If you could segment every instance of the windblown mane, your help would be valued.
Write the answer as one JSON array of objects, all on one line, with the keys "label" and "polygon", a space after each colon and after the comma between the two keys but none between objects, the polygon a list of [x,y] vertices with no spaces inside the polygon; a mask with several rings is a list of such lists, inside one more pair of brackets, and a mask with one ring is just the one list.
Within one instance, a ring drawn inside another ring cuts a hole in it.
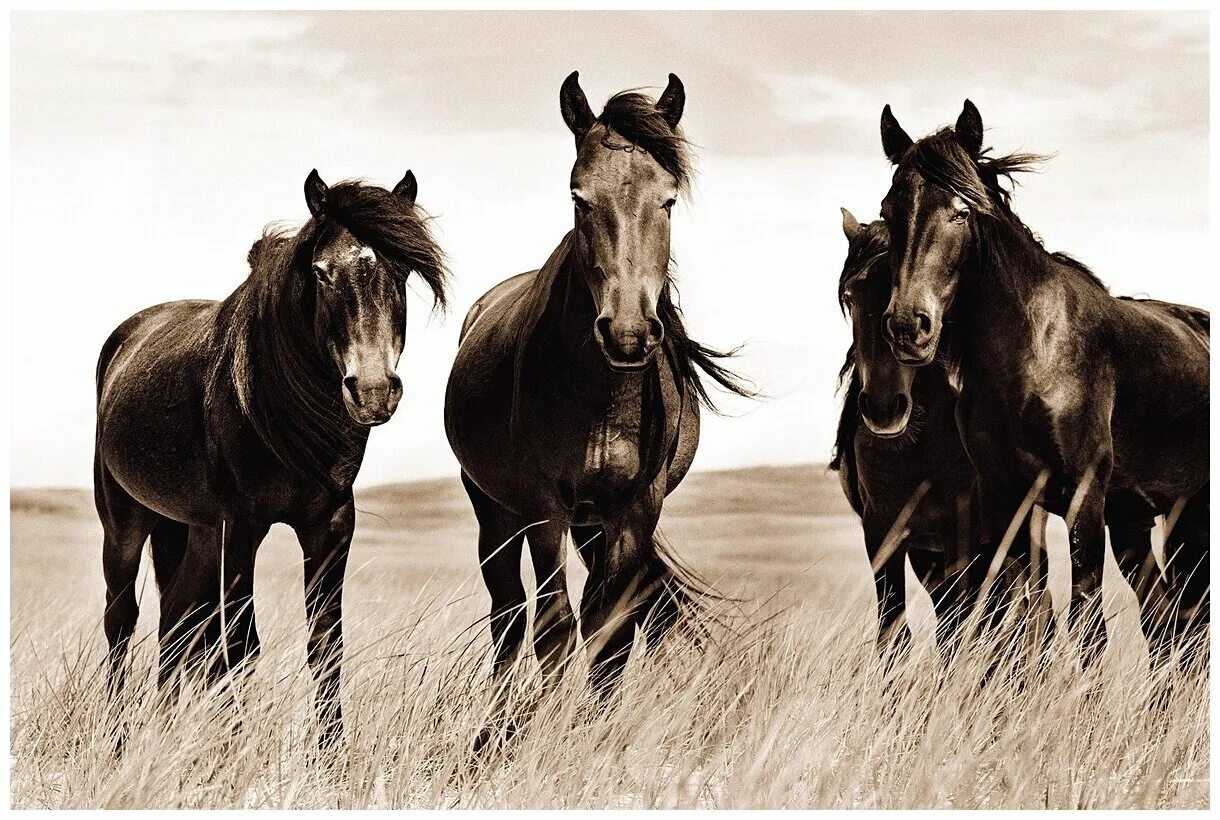
[{"label": "windblown mane", "polygon": [[[633,90],[617,93],[609,99],[597,121],[608,129],[602,139],[603,147],[618,150],[642,149],[652,156],[662,168],[675,177],[680,192],[688,194],[692,172],[692,165],[688,143],[680,128],[671,128],[656,107],[656,101],[646,95]],[[616,140],[615,135],[625,141]]]},{"label": "windblown mane", "polygon": [[309,270],[314,247],[342,226],[374,251],[391,273],[405,282],[410,273],[417,273],[432,293],[436,308],[445,308],[448,275],[440,248],[431,235],[426,215],[389,191],[350,180],[329,188],[324,212],[294,231],[270,226],[249,250],[250,275],[222,305],[217,322],[219,353],[209,379],[208,402],[230,392],[263,443],[289,469],[334,490],[340,476],[359,466],[368,430],[352,422],[341,402],[325,340],[316,338],[314,314],[316,279]]},{"label": "windblown mane", "polygon": [[[1011,276],[1023,269],[1021,262],[1042,257],[1070,268],[1083,275],[1084,280],[1108,293],[1106,286],[1087,266],[1065,253],[1046,251],[1041,238],[1020,220],[1011,207],[1012,188],[1017,184],[1016,174],[1034,172],[1051,157],[1047,155],[1020,152],[999,156],[990,156],[991,148],[983,149],[978,158],[972,158],[961,146],[951,128],[945,128],[916,142],[902,159],[902,164],[912,166],[929,182],[962,197],[981,218],[975,222],[979,227],[977,238],[984,260],[992,260],[988,267],[997,274]],[[1011,229],[1016,242],[1005,239],[1005,228]]]}]

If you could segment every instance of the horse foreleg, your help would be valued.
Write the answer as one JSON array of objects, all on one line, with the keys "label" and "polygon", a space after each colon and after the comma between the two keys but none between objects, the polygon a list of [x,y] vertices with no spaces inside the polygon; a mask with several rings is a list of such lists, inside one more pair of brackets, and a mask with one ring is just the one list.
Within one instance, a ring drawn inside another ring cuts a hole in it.
[{"label": "horse foreleg", "polygon": [[874,579],[877,598],[878,630],[876,640],[877,648],[882,657],[896,657],[905,651],[910,643],[910,631],[906,619],[905,567],[907,552],[905,541],[901,533],[892,533],[890,525],[865,526],[866,547]]},{"label": "horse foreleg", "polygon": [[581,631],[591,658],[590,682],[597,693],[603,700],[612,694],[625,668],[634,640],[636,624],[654,593],[649,587],[653,568],[650,563],[653,536],[658,522],[663,491],[655,485],[618,515],[604,521],[605,556],[595,566],[600,572],[589,571],[581,604]]},{"label": "horse foreleg", "polygon": [[557,684],[575,647],[576,623],[567,589],[565,550],[566,521],[546,521],[530,527],[527,534],[537,586],[537,596],[533,643],[536,655],[543,671],[545,688],[549,691]]},{"label": "horse foreleg", "polygon": [[322,749],[333,748],[343,737],[342,712],[340,698],[343,646],[342,623],[342,588],[354,526],[354,504],[350,494],[344,503],[327,514],[297,526],[296,530],[304,555],[305,600],[309,629],[307,648],[307,661],[317,683],[315,705],[319,731],[318,742]]}]

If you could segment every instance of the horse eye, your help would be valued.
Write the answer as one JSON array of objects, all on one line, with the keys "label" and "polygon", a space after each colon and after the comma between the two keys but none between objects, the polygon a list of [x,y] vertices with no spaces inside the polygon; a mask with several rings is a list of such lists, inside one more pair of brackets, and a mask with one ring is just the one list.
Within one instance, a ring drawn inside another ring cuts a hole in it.
[{"label": "horse eye", "polygon": [[968,217],[970,213],[969,207],[962,207],[956,211],[953,217],[953,221],[960,222],[965,221]]},{"label": "horse eye", "polygon": [[587,213],[592,210],[590,204],[576,193],[572,192],[572,199],[577,209],[583,213]]},{"label": "horse eye", "polygon": [[667,214],[671,213],[672,209],[676,202],[675,198],[670,198],[663,204],[662,208]]}]

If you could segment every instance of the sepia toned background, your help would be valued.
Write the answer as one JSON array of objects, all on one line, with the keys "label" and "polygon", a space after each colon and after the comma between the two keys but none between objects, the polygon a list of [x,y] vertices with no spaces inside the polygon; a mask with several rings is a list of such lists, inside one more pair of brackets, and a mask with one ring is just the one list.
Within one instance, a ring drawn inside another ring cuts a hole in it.
[{"label": "sepia toned background", "polygon": [[1025,179],[1016,209],[1048,242],[1089,262],[1114,290],[1210,306],[1207,227],[1208,30],[1204,14],[985,13],[572,13],[16,14],[12,20],[12,275],[13,380],[26,400],[14,401],[11,480],[18,486],[88,485],[93,431],[93,369],[100,344],[116,323],[143,306],[173,298],[226,296],[245,274],[245,252],[266,222],[305,218],[301,184],[313,166],[330,182],[357,176],[390,185],[411,167],[420,179],[420,202],[432,213],[455,275],[454,312],[430,319],[423,295],[411,302],[403,373],[407,395],[393,421],[374,433],[360,485],[455,474],[456,467],[442,433],[441,404],[462,312],[491,283],[541,264],[572,221],[566,183],[574,149],[558,111],[558,84],[575,68],[594,107],[627,86],[662,86],[670,70],[683,77],[689,97],[683,124],[699,151],[695,196],[675,213],[674,248],[683,304],[697,337],[720,347],[748,343],[740,365],[772,397],[764,403],[724,402],[736,417],[708,421],[695,469],[826,461],[837,413],[834,382],[849,336],[833,295],[844,249],[838,207],[872,218],[890,177],[877,136],[878,113],[887,101],[913,136],[954,120],[966,95],[979,106],[996,148],[1057,152],[1045,173]]}]

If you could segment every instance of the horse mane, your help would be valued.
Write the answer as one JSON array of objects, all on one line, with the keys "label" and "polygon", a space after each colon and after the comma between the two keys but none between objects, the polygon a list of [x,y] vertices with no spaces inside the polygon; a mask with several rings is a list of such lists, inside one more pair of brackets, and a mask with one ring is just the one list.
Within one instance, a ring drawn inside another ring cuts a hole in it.
[{"label": "horse mane", "polygon": [[440,310],[446,306],[448,275],[441,250],[430,233],[429,220],[418,207],[384,189],[349,180],[330,187],[324,211],[296,230],[270,225],[248,251],[249,276],[221,306],[217,322],[219,352],[209,378],[209,402],[231,389],[239,408],[266,447],[287,468],[332,490],[338,486],[335,474],[359,465],[368,431],[352,422],[330,380],[331,365],[324,341],[315,337],[314,310],[317,280],[309,270],[314,247],[344,227],[360,241],[372,247],[392,275],[405,282],[411,272],[421,276]]},{"label": "horse mane", "polygon": [[[659,165],[676,179],[679,191],[688,194],[693,170],[689,145],[680,128],[672,128],[658,110],[654,99],[636,90],[627,90],[614,95],[607,102],[596,122],[604,126],[606,130],[600,141],[603,146],[613,150],[632,150],[637,147],[649,153]],[[626,143],[615,141],[614,135],[621,137]]]},{"label": "horse mane", "polygon": [[699,375],[701,371],[727,392],[747,398],[759,398],[759,391],[738,374],[723,365],[721,361],[734,357],[741,351],[740,346],[726,351],[714,349],[691,338],[686,329],[682,312],[677,297],[677,289],[673,279],[669,276],[660,294],[657,307],[658,317],[666,330],[663,344],[672,356],[682,384],[691,390],[703,406],[713,412],[720,412]]},{"label": "horse mane", "polygon": [[[901,161],[911,165],[929,182],[962,198],[983,218],[975,223],[980,226],[978,240],[985,250],[994,252],[1000,263],[991,266],[996,272],[1011,275],[1020,269],[1021,258],[1048,260],[1081,274],[1083,280],[1108,294],[1108,289],[1089,267],[1065,253],[1047,251],[1041,238],[1021,220],[1011,207],[1012,191],[1018,183],[1017,174],[1036,172],[1052,156],[1026,152],[994,156],[991,148],[984,148],[975,159],[960,145],[952,128],[945,128],[916,142]],[[1011,229],[1018,243],[1004,242],[1004,227]]]}]

